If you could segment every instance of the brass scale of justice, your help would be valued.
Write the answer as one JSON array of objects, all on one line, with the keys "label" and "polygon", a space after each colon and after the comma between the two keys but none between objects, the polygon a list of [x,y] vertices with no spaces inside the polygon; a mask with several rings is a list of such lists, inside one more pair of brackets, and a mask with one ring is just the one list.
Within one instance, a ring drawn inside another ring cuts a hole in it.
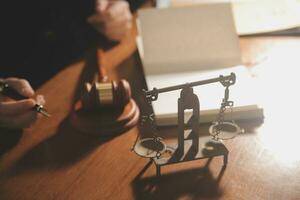
[{"label": "brass scale of justice", "polygon": [[[221,140],[230,139],[239,134],[245,132],[232,120],[225,120],[224,116],[227,109],[229,108],[232,116],[234,102],[229,100],[229,87],[235,84],[236,80],[236,75],[232,73],[227,76],[220,75],[219,77],[210,79],[193,82],[158,89],[156,88],[149,91],[144,90],[144,97],[150,109],[148,110],[147,115],[142,116],[141,125],[150,124],[153,137],[140,139],[140,136],[137,137],[132,149],[136,154],[142,157],[151,159],[155,163],[157,176],[161,176],[161,167],[167,165],[200,159],[216,157],[217,156],[223,156],[223,165],[227,166],[228,156],[229,152]],[[177,143],[166,144],[156,133],[157,131],[154,114],[151,108],[152,102],[158,100],[158,94],[169,92],[181,89],[179,100],[178,98],[178,130]],[[211,136],[206,136],[200,137],[199,134],[200,105],[198,96],[193,93],[193,87],[214,83],[219,82],[225,87],[225,93],[216,119],[209,128],[209,132]],[[187,109],[192,109],[192,115],[186,124],[185,122],[184,111]],[[185,131],[190,131],[189,135],[185,137]]]}]

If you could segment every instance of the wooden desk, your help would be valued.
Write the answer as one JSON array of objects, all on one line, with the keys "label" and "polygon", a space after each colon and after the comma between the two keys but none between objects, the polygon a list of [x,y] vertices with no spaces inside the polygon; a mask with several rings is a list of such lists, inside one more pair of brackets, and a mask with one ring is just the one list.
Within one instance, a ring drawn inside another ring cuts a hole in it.
[{"label": "wooden desk", "polygon": [[[44,94],[47,100],[47,107],[53,115],[50,119],[41,118],[35,126],[25,131],[13,147],[2,156],[0,162],[0,199],[142,199],[245,199],[249,200],[268,199],[300,199],[300,152],[298,122],[299,104],[297,67],[300,67],[299,55],[300,49],[300,38],[291,38],[250,37],[241,39],[242,56],[245,64],[252,65],[258,62],[264,62],[254,70],[263,74],[260,87],[262,100],[266,107],[266,121],[261,125],[255,122],[242,122],[247,133],[225,143],[230,152],[227,168],[222,169],[222,158],[215,158],[209,162],[202,160],[165,167],[162,172],[163,176],[159,179],[155,179],[155,166],[147,166],[148,160],[139,157],[130,151],[138,131],[137,127],[109,141],[97,140],[80,134],[69,125],[67,117],[80,87],[78,87],[89,74],[88,66],[93,66],[93,58],[88,55],[84,61],[76,63],[60,73],[39,89],[38,93]],[[135,30],[132,35],[123,43],[107,52],[107,64],[109,75],[114,78],[127,77],[132,84],[135,96],[138,97],[139,92],[143,85],[142,71],[136,56],[134,40]],[[162,136],[171,140],[176,128],[169,128],[161,131]],[[207,134],[208,125],[203,125],[200,132]]]}]

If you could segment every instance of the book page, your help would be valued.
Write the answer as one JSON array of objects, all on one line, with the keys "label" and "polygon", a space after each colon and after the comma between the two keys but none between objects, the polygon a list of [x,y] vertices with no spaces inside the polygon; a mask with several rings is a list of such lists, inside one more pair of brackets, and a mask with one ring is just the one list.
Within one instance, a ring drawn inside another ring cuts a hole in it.
[{"label": "book page", "polygon": [[138,12],[138,22],[139,34],[141,38],[142,45],[137,45],[143,47],[143,53],[142,60],[146,75],[155,74],[163,74],[172,72],[184,72],[202,69],[221,68],[227,66],[232,66],[240,63],[240,59],[238,39],[234,25],[232,13],[230,4],[226,3],[218,3],[216,4],[207,4],[199,6],[177,8],[155,9],[143,9]]}]

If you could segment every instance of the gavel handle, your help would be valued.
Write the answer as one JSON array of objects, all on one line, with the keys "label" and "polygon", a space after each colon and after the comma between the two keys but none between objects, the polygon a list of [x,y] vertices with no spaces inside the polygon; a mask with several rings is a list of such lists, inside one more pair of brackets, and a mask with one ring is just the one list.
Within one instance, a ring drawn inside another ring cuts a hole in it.
[{"label": "gavel handle", "polygon": [[105,64],[106,64],[105,61],[105,54],[103,49],[101,48],[97,48],[97,56],[98,72],[98,81],[101,82],[107,82],[108,80],[107,71],[106,73]]}]

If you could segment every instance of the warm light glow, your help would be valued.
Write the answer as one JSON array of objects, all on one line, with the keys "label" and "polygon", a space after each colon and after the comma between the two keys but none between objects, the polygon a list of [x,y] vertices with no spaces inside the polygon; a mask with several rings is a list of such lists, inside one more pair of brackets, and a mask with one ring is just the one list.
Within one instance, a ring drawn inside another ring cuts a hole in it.
[{"label": "warm light glow", "polygon": [[[294,55],[284,53],[285,51],[285,47],[275,48],[268,57],[273,59],[268,59],[257,67],[259,78],[259,85],[258,89],[260,94],[259,97],[264,108],[265,116],[265,123],[259,130],[259,137],[265,149],[271,153],[274,157],[276,159],[286,165],[293,165],[296,161],[300,161],[300,133],[299,129],[300,119],[300,109],[299,78],[299,66],[293,66],[288,63],[299,63],[291,60],[293,59],[299,58],[299,49],[296,48],[297,44],[289,43],[285,46],[291,52],[294,52]],[[295,51],[291,51],[294,47]]]},{"label": "warm light glow", "polygon": [[259,130],[262,134],[259,137],[262,146],[277,160],[287,165],[292,165],[296,163],[296,161],[300,161],[300,137],[299,132],[292,127],[288,127],[290,126],[285,124],[277,125],[281,123],[280,121],[272,121],[272,123],[265,122],[267,123]]}]

